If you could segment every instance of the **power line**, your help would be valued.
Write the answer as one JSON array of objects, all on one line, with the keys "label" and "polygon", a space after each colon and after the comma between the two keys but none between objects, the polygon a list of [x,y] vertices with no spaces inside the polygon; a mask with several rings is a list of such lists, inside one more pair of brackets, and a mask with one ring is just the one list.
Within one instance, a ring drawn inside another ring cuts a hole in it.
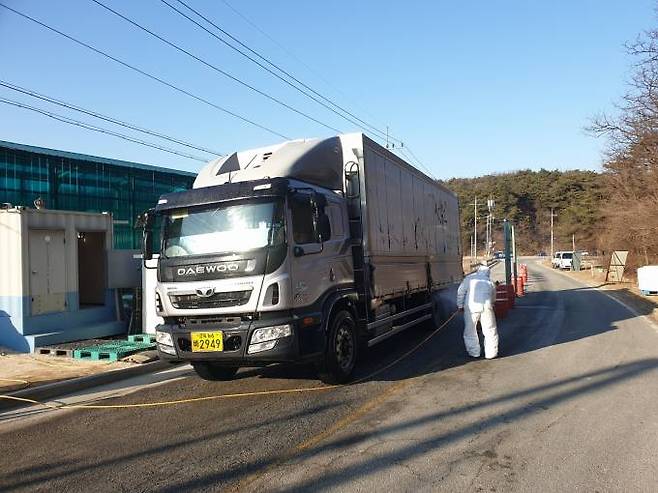
[{"label": "power line", "polygon": [[[263,125],[258,123],[223,107],[176,85],[175,84],[143,70],[87,43],[80,40],[28,15],[0,2],[0,6],[9,11],[41,27],[69,40],[70,41],[110,60],[141,75],[168,87],[173,90],[205,104],[233,117],[267,132],[287,140],[292,138]],[[431,174],[429,170],[415,155],[408,146],[406,147],[415,159],[417,163]],[[310,117],[309,118],[324,126],[328,126]],[[340,130],[328,127],[336,132],[341,133]],[[200,159],[196,157],[190,157],[193,159]]]},{"label": "power line", "polygon": [[[389,134],[387,129],[385,132],[362,120],[305,84],[294,76],[235,37],[220,27],[198,11],[194,9],[182,0],[175,0],[179,3],[183,5],[227,36],[255,55],[293,80],[336,107],[343,111],[386,138],[387,142],[390,140],[397,142],[407,149],[411,156],[404,154],[407,160],[416,163],[416,165],[422,168],[431,176],[436,179],[429,169],[413,152],[409,147],[404,145],[403,141]],[[234,7],[226,0],[221,0],[225,5],[246,22],[282,49],[292,57],[297,60],[309,70],[315,73],[322,78],[319,74],[288,50],[280,43]],[[251,58],[216,35],[210,33],[223,43],[242,54],[251,60]],[[172,6],[165,0],[161,1],[180,13],[180,11]],[[190,18],[181,13],[184,17]],[[200,25],[191,19],[195,24]],[[207,31],[203,26],[199,26]]]},{"label": "power line", "polygon": [[221,156],[225,155],[224,153],[211,149],[193,144],[177,138],[148,129],[90,110],[39,93],[0,79],[0,86],[4,87],[17,92],[69,109],[133,130],[153,136],[193,149],[198,150],[217,156]]},{"label": "power line", "polygon": [[126,16],[97,0],[91,0],[91,1],[134,26],[152,36],[171,47],[201,63],[222,75],[245,87],[258,94],[303,117],[335,132],[342,133],[342,131],[323,122],[306,113],[263,91],[233,75],[228,72],[172,42],[166,38],[154,32]]},{"label": "power line", "polygon": [[[226,0],[221,0],[225,5],[245,22],[277,46],[291,58],[295,60],[318,78],[328,87],[345,98],[349,99],[349,97],[342,91],[330,82],[318,71],[312,67],[281,43],[278,41],[246,16]],[[374,118],[366,109],[355,103],[356,106],[370,116]]]},{"label": "power line", "polygon": [[190,154],[185,153],[157,144],[141,140],[128,135],[117,132],[93,125],[45,110],[16,101],[7,99],[0,97],[0,103],[6,104],[36,112],[58,121],[83,128],[89,130],[120,138],[132,142],[190,159],[206,163],[208,160],[204,158]]},{"label": "power line", "polygon": [[418,165],[427,171],[430,175],[436,179],[433,175],[432,173],[426,165],[420,160],[409,146],[405,146],[405,148]]},{"label": "power line", "polygon": [[292,138],[285,135],[227,109],[161,78],[154,75],[124,61],[86,43],[74,37],[56,29],[30,16],[8,6],[0,1],[0,6],[38,25],[96,53],[146,77],[207,105],[242,121],[279,137],[289,140]]},{"label": "power line", "polygon": [[[264,65],[243,51],[211,31],[178,9],[166,0],[160,1],[183,17],[193,23],[224,44],[283,82],[322,106],[350,123],[367,131],[371,131],[377,133],[382,137],[386,136],[385,132],[358,117],[348,110],[344,108],[303,82],[287,71],[222,28],[206,16],[201,13],[182,0],[175,0],[180,4],[214,27],[223,34],[231,39],[273,68],[277,70],[299,85],[296,85]],[[391,139],[400,142],[396,138],[389,136]],[[312,93],[311,95],[303,89],[306,89]],[[345,114],[346,114],[353,118],[348,118]],[[91,0],[98,3],[98,0]]]},{"label": "power line", "polygon": [[437,180],[437,179],[429,169],[422,162],[412,159],[411,155],[411,150],[407,147],[397,147],[392,150],[397,151],[413,166],[415,161],[415,167],[422,167],[423,169],[432,179]]}]

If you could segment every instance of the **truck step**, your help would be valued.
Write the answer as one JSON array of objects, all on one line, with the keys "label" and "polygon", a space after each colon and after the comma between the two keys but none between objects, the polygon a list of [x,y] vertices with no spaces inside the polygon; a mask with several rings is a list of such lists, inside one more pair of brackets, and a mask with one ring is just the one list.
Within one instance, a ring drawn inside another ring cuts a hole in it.
[{"label": "truck step", "polygon": [[137,352],[155,348],[155,344],[124,341],[114,341],[100,345],[84,347],[74,350],[73,355],[74,359],[83,359],[97,361],[103,360],[113,362]]}]

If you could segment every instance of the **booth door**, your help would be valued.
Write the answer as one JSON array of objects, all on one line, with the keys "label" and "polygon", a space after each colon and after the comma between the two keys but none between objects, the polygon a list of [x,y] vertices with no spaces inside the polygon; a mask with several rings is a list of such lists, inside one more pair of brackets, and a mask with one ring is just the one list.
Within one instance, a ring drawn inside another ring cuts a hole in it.
[{"label": "booth door", "polygon": [[29,230],[29,247],[31,314],[36,315],[66,310],[66,264],[65,235],[63,230]]}]

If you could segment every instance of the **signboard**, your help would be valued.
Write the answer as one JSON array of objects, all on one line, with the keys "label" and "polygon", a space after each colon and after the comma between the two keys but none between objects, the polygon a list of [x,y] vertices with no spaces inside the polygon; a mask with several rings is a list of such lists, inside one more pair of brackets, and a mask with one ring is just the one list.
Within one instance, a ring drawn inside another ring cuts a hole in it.
[{"label": "signboard", "polygon": [[606,277],[606,282],[622,282],[623,276],[628,255],[628,251],[614,251],[611,257],[610,265]]}]

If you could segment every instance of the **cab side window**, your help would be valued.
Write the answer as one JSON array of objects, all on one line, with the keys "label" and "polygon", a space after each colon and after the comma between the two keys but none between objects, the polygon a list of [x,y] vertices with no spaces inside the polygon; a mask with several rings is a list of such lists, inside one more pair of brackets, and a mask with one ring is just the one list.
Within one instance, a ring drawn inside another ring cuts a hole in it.
[{"label": "cab side window", "polygon": [[295,244],[300,244],[317,243],[318,239],[316,234],[314,220],[314,213],[310,196],[296,196],[291,202],[291,208],[293,237]]}]

